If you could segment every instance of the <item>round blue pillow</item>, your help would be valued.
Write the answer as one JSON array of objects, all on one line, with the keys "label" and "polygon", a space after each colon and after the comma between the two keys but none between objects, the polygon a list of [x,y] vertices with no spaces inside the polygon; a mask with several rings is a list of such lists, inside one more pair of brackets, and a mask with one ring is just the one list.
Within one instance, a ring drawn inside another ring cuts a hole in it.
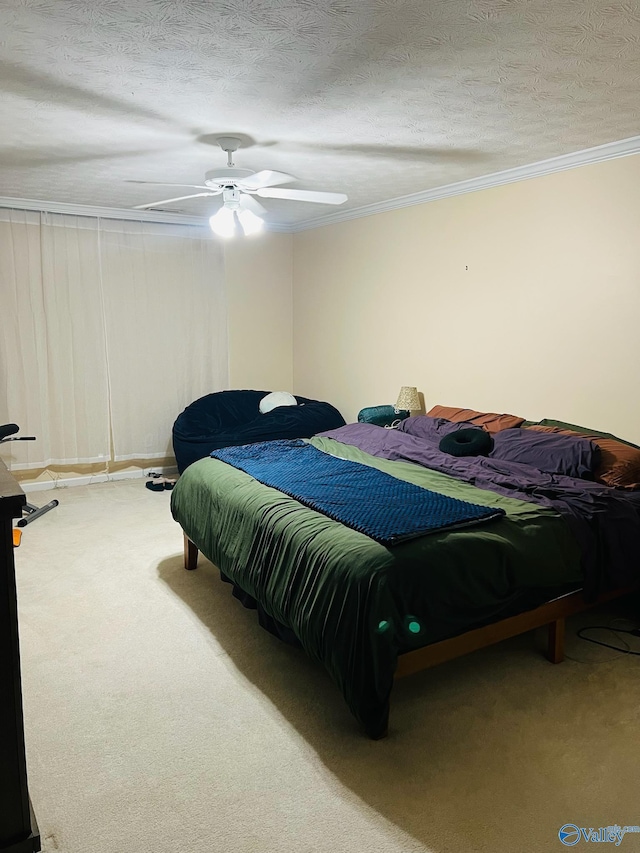
[{"label": "round blue pillow", "polygon": [[439,444],[439,450],[454,456],[469,456],[486,455],[492,450],[492,439],[490,434],[481,428],[471,428],[467,429],[461,429],[448,434],[442,438]]}]

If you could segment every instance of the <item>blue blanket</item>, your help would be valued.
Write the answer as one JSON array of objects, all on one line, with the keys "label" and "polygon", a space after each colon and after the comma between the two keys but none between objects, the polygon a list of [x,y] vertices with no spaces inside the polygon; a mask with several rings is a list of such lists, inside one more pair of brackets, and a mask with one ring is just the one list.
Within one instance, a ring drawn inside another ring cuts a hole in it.
[{"label": "blue blanket", "polygon": [[221,449],[212,452],[210,456],[244,471],[263,484],[273,487],[313,509],[388,546],[446,528],[463,527],[503,516],[505,510],[476,505],[422,488],[365,465],[326,454],[302,440],[277,440]]}]

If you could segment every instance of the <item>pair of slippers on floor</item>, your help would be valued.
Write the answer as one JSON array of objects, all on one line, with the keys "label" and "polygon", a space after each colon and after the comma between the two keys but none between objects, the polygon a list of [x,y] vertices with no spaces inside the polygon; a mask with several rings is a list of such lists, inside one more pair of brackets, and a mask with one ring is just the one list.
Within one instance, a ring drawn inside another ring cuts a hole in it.
[{"label": "pair of slippers on floor", "polygon": [[146,482],[146,488],[155,491],[172,490],[177,480],[175,480],[163,477],[157,477]]}]

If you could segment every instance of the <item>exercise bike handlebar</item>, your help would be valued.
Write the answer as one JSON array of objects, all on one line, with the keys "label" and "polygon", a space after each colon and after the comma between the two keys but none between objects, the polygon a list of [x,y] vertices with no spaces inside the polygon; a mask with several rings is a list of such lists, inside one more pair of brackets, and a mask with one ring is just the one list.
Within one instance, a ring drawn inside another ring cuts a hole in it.
[{"label": "exercise bike handlebar", "polygon": [[[60,504],[58,500],[54,499],[44,506],[39,507],[28,502],[23,506],[23,515],[17,523],[17,527],[21,528],[31,523]],[[0,443],[12,441],[31,441],[36,440],[35,436],[19,436],[15,435],[19,430],[19,425],[11,423],[9,424],[0,425]],[[13,543],[15,548],[20,544],[21,534],[15,529]]]},{"label": "exercise bike handlebar", "polygon": [[15,435],[20,429],[17,424],[10,423],[8,424],[0,425],[0,443],[7,441],[36,440],[34,436],[17,436]]}]

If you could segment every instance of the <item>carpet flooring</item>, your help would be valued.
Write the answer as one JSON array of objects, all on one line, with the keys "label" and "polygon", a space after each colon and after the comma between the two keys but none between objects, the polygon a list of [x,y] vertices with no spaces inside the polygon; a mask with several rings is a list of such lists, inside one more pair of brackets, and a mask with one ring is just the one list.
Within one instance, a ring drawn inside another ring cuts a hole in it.
[{"label": "carpet flooring", "polygon": [[[640,616],[636,600],[628,599],[569,620],[567,643],[568,660],[554,667],[538,652],[543,638],[530,633],[401,681],[394,688],[390,735],[385,741],[370,742],[360,732],[328,675],[299,651],[283,644],[258,627],[255,612],[243,609],[206,559],[194,573],[182,569],[182,536],[169,511],[170,492],[150,492],[139,479],[36,493],[38,504],[58,497],[60,506],[26,528],[16,556],[29,784],[45,850],[71,853],[373,853],[510,853],[564,850],[557,831],[568,822],[583,828],[640,824],[640,659],[584,642],[575,636],[577,626],[596,624],[634,625]],[[640,835],[626,835],[619,848],[640,851]]]}]

